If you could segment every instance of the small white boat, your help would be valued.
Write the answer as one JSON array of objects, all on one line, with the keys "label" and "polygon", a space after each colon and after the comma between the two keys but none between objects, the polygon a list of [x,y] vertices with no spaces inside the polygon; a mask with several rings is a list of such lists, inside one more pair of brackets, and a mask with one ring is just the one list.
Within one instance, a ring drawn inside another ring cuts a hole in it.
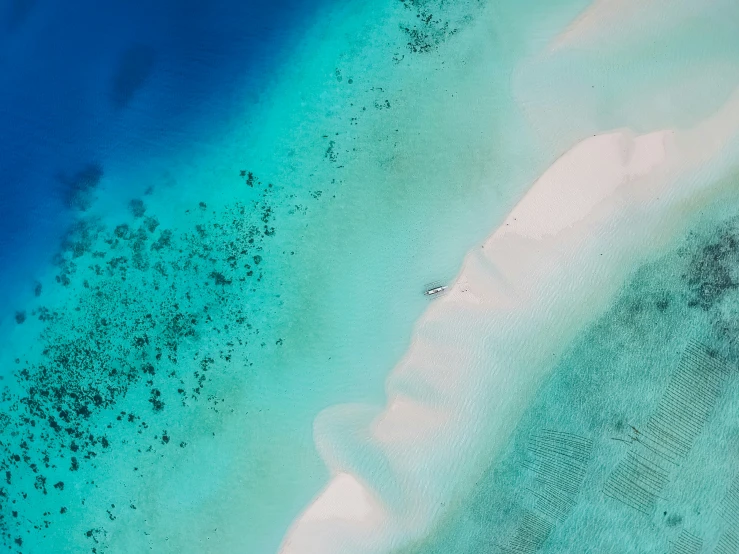
[{"label": "small white boat", "polygon": [[432,296],[440,293],[445,291],[448,287],[445,285],[441,285],[443,286],[436,286],[428,289],[423,293],[428,296]]}]

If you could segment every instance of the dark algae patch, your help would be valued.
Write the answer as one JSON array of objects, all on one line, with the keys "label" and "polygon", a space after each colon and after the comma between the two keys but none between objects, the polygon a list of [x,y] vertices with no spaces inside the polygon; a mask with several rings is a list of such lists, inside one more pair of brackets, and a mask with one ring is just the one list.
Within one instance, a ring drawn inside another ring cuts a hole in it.
[{"label": "dark algae patch", "polygon": [[720,341],[717,346],[721,355],[736,363],[739,358],[739,218],[734,218],[717,226],[709,236],[694,234],[689,237],[689,244],[680,253],[688,262],[681,276],[688,285],[688,306],[701,310],[709,320],[713,330]]},{"label": "dark algae patch", "polygon": [[[176,425],[195,410],[219,411],[222,399],[211,383],[225,375],[248,371],[247,344],[258,343],[260,316],[248,299],[259,292],[271,265],[267,247],[277,232],[275,222],[276,188],[246,171],[242,177],[251,182],[250,199],[216,210],[202,202],[191,207],[186,224],[171,229],[163,227],[141,200],[129,203],[129,220],[110,225],[85,216],[72,225],[55,260],[56,277],[48,287],[37,284],[34,303],[15,315],[16,324],[38,328],[36,350],[13,359],[13,379],[4,379],[0,409],[0,531],[3,544],[15,553],[40,542],[55,525],[73,515],[93,524],[84,533],[92,552],[106,552],[105,543],[119,512],[111,507],[103,514],[88,513],[78,490],[97,488],[89,473],[108,457],[123,459],[122,447],[153,456],[162,449],[184,453],[191,442]],[[84,197],[98,177],[93,169],[73,179]],[[45,305],[45,298],[65,290],[62,302]],[[125,506],[140,504],[136,498],[119,498],[114,504]],[[141,475],[140,459],[131,462],[130,475]],[[231,361],[238,356],[239,368]]]},{"label": "dark algae patch", "polygon": [[82,211],[86,211],[90,206],[94,199],[94,193],[100,182],[103,176],[103,169],[101,165],[97,163],[90,163],[72,175],[63,174],[58,176],[58,180],[62,187],[62,195],[65,205],[70,208]]},{"label": "dark algae patch", "polygon": [[407,50],[413,54],[422,54],[435,51],[444,43],[471,23],[484,3],[480,1],[474,1],[448,3],[443,0],[399,0],[411,17],[402,19],[399,27],[405,38]]},{"label": "dark algae patch", "polygon": [[691,290],[690,305],[699,307],[708,311],[727,295],[739,287],[739,230],[735,225],[729,224],[721,229],[714,238],[700,248],[698,252],[692,257],[690,265],[686,273],[686,278]]}]

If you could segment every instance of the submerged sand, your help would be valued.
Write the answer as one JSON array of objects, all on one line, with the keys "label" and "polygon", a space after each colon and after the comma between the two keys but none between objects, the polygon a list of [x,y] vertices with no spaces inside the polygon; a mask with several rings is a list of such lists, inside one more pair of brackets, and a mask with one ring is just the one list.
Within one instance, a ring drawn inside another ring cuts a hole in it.
[{"label": "submerged sand", "polygon": [[284,554],[349,552],[356,553],[385,552],[423,537],[505,445],[535,392],[575,335],[603,313],[634,270],[679,237],[705,210],[731,192],[720,178],[736,168],[736,132],[739,128],[739,95],[735,95],[717,114],[689,130],[663,130],[637,136],[625,130],[587,138],[558,159],[538,180],[502,224],[483,245],[467,255],[461,271],[448,293],[433,304],[418,322],[410,348],[387,380],[387,405],[381,410],[359,405],[336,406],[321,414],[315,425],[316,445],[334,477],[291,528],[281,550]]},{"label": "submerged sand", "polygon": [[[74,415],[75,432],[85,439],[71,444],[63,427],[43,434],[25,424],[24,396],[8,430],[19,430],[5,454],[29,454],[11,465],[4,513],[8,542],[23,538],[25,551],[274,552],[291,522],[328,481],[328,485],[295,526],[284,548],[288,552],[380,552],[422,536],[457,505],[469,503],[465,493],[503,445],[528,401],[571,338],[600,312],[623,280],[722,192],[711,185],[732,168],[729,138],[737,122],[733,105],[691,132],[680,132],[716,109],[739,79],[733,59],[735,36],[724,6],[709,19],[711,40],[685,40],[645,24],[618,29],[618,41],[600,32],[614,27],[606,9],[592,32],[582,28],[553,50],[558,33],[583,7],[584,2],[406,0],[335,5],[319,18],[255,109],[233,116],[229,129],[168,158],[118,171],[107,166],[103,187],[127,192],[134,182],[146,190],[144,219],[125,209],[128,200],[100,192],[100,200],[125,212],[79,222],[59,266],[43,279],[43,294],[28,307],[28,320],[0,348],[9,368],[30,368],[36,392],[66,382],[65,404],[79,386],[108,387],[96,368],[113,363],[136,366],[116,375],[137,385],[118,389],[127,397]],[[382,382],[407,347],[409,328],[424,308],[423,283],[456,275],[463,254],[475,244],[454,287],[423,316],[408,353],[387,383],[388,406],[383,410]],[[83,363],[47,363],[42,352],[63,353],[76,340]],[[348,401],[364,403],[328,409],[315,423],[315,436],[325,467],[314,451],[311,429],[314,416],[326,406]],[[528,188],[530,193],[492,238],[482,242]],[[533,188],[529,186],[561,153],[596,133],[559,160]],[[56,417],[56,401],[32,406]],[[675,9],[659,25],[676,23]],[[155,373],[140,355],[155,357]],[[439,553],[470,552],[462,548],[441,548]],[[37,439],[22,451],[28,432]],[[604,135],[603,129],[633,128]],[[618,12],[620,2],[602,2]]]}]

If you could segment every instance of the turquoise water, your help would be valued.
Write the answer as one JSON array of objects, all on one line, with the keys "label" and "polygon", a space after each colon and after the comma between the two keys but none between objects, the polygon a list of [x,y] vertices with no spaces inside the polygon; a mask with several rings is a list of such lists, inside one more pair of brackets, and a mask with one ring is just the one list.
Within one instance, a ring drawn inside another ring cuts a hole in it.
[{"label": "turquoise water", "polygon": [[[255,108],[250,106],[219,131],[164,158],[143,158],[135,165],[108,163],[94,203],[75,223],[54,266],[39,278],[41,296],[28,293],[22,323],[7,317],[2,359],[17,377],[7,379],[5,442],[8,503],[4,504],[5,541],[19,551],[275,551],[290,522],[328,477],[313,447],[312,420],[321,409],[343,400],[382,401],[384,376],[405,347],[412,322],[426,305],[421,292],[426,282],[452,277],[465,249],[490,228],[489,206],[502,216],[500,196],[516,194],[485,187],[485,170],[505,158],[498,143],[478,140],[479,133],[502,140],[497,105],[475,100],[480,79],[507,70],[486,59],[476,60],[474,72],[450,67],[451,76],[443,75],[445,33],[427,40],[423,54],[409,49],[399,21],[414,29],[420,8],[391,4],[379,9],[369,4],[325,12],[309,26],[293,57]],[[448,141],[455,143],[447,157],[426,165]],[[455,26],[480,7],[471,3],[455,18]],[[474,43],[449,56],[473,57]],[[511,170],[507,161],[496,178],[502,183]],[[446,111],[446,120],[428,117]]]},{"label": "turquoise water", "polygon": [[[3,537],[12,552],[275,552],[291,523],[330,478],[314,447],[313,421],[322,409],[343,402],[383,403],[385,378],[407,347],[413,323],[428,305],[422,293],[426,283],[453,279],[465,253],[493,230],[540,173],[579,138],[624,125],[640,130],[695,123],[717,108],[737,84],[735,8],[726,3],[696,19],[680,10],[654,25],[660,44],[638,35],[581,51],[542,54],[548,44],[588,3],[404,1],[328,6],[306,22],[286,62],[269,79],[261,95],[233,111],[227,122],[165,156],[141,156],[136,164],[110,163],[99,186],[97,201],[76,220],[54,264],[37,277],[43,291],[37,298],[30,288],[19,309],[26,319],[5,318],[0,353],[8,372],[3,400]],[[476,481],[472,497],[459,497],[428,541],[410,547],[413,552],[484,552],[509,546],[537,508],[531,440],[552,440],[544,429],[578,436],[583,464],[573,507],[556,518],[541,544],[523,552],[657,552],[697,537],[710,552],[727,528],[717,507],[731,486],[734,379],[727,379],[710,418],[647,516],[603,495],[604,483],[635,447],[628,429],[643,426],[654,411],[688,340],[696,337],[734,368],[735,245],[732,231],[718,235],[711,219],[680,247],[641,269],[603,318],[571,346],[537,394],[504,451]],[[670,54],[649,63],[660,46]]]},{"label": "turquoise water", "polygon": [[[440,528],[436,537],[406,552],[732,552],[734,538],[736,434],[737,354],[733,319],[736,303],[735,286],[726,278],[736,273],[736,221],[733,217],[712,229],[693,232],[677,249],[640,269],[619,296],[612,308],[568,349],[534,399],[505,450],[476,481],[473,495],[461,501],[457,511]],[[663,423],[660,446],[646,438],[656,417]]]}]

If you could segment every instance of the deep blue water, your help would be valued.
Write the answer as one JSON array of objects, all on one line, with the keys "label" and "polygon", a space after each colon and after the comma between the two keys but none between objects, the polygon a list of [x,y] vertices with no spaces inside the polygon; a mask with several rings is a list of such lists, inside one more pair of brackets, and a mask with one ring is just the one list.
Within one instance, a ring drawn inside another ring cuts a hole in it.
[{"label": "deep blue water", "polygon": [[106,164],[136,164],[147,156],[165,156],[194,141],[206,141],[229,116],[230,110],[256,95],[267,77],[278,70],[291,42],[322,0],[74,0],[6,0],[0,3],[0,306],[0,321],[6,318],[33,288],[34,275],[51,259],[66,227],[83,204],[74,190],[94,185],[97,178],[105,175]]}]

